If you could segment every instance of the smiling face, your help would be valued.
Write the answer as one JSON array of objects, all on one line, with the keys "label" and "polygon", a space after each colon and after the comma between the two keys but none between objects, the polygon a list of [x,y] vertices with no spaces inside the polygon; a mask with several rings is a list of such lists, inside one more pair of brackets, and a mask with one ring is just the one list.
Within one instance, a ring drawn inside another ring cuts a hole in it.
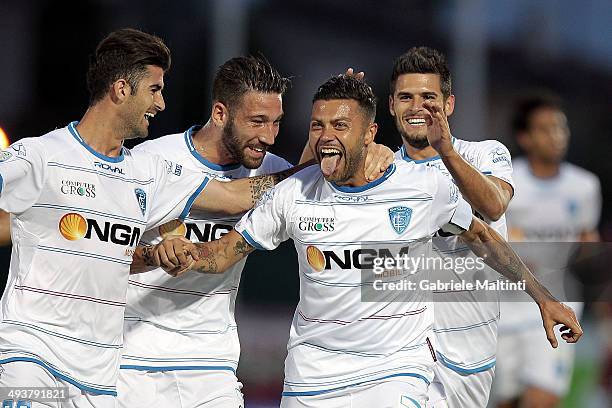
[{"label": "smiling face", "polygon": [[349,184],[357,178],[363,171],[366,146],[372,142],[378,126],[371,122],[357,101],[352,99],[338,99],[336,100],[318,100],[313,103],[309,135],[309,143],[311,148],[320,164],[321,170],[326,180],[340,184]]},{"label": "smiling face", "polygon": [[266,93],[255,91],[248,91],[242,97],[239,104],[228,112],[228,119],[223,128],[223,145],[235,161],[250,169],[260,168],[268,148],[273,145],[278,134],[280,122],[283,116],[282,101],[282,95],[275,93]]},{"label": "smiling face", "polygon": [[432,122],[431,116],[423,106],[423,102],[427,100],[438,101],[443,104],[446,115],[450,116],[454,109],[454,95],[450,96],[444,100],[440,82],[440,74],[428,74],[412,73],[400,75],[397,79],[393,94],[389,96],[389,105],[390,113],[394,117],[396,126],[405,143],[417,149],[423,149],[429,146],[427,138],[428,127]]},{"label": "smiling face", "polygon": [[120,113],[125,129],[126,138],[146,138],[148,134],[149,121],[158,113],[165,109],[165,104],[162,92],[164,85],[164,72],[162,68],[155,66],[149,65],[146,72],[138,83],[135,93],[132,89],[130,94],[126,97],[124,105]]}]

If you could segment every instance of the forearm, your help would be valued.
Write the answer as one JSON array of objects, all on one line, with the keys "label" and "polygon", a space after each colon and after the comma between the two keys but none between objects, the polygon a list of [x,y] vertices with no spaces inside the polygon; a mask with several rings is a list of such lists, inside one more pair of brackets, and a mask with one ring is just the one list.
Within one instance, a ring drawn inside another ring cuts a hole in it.
[{"label": "forearm", "polygon": [[219,240],[196,244],[198,252],[199,259],[191,269],[196,272],[216,274],[224,272],[255,249],[247,243],[241,235],[233,231],[227,235],[234,234],[226,239],[223,238]]},{"label": "forearm", "polygon": [[503,196],[504,192],[490,178],[483,174],[466,161],[466,160],[454,150],[441,157],[446,167],[452,176],[456,184],[463,196],[472,206],[477,212],[491,220],[495,220],[499,219],[506,209],[507,204]]},{"label": "forearm", "polygon": [[10,221],[10,214],[0,209],[0,246],[5,246],[11,244]]},{"label": "forearm", "polygon": [[130,268],[130,274],[137,274],[150,271],[157,268],[159,266],[153,266],[154,260],[151,252],[153,248],[152,246],[138,246],[135,250]]},{"label": "forearm", "polygon": [[[466,241],[471,250],[485,262],[489,266],[505,277],[514,282],[522,281],[525,282],[525,290],[532,298],[536,303],[540,304],[549,300],[555,300],[548,290],[540,283],[506,241],[490,227],[484,227]],[[472,222],[481,222],[477,220]]]}]

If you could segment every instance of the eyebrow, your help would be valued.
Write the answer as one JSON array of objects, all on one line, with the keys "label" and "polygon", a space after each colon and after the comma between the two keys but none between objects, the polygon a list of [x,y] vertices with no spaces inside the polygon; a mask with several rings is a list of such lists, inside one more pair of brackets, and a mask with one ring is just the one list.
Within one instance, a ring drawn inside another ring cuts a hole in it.
[{"label": "eyebrow", "polygon": [[[248,119],[252,120],[253,119],[261,119],[265,121],[269,120],[270,119],[267,115],[263,114],[258,114],[254,115],[248,116]],[[284,116],[284,111],[278,118],[274,119],[274,121],[280,121]]]},{"label": "eyebrow", "polygon": [[152,86],[151,84],[149,88],[152,90],[160,90],[164,88],[161,85],[157,84],[153,84]]}]

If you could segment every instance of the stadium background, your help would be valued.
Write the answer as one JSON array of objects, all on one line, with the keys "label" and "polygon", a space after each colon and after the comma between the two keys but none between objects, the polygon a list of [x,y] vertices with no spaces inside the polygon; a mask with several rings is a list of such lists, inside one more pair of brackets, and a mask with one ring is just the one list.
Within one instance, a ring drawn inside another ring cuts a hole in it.
[{"label": "stadium background", "polygon": [[[81,117],[88,103],[85,80],[88,58],[98,41],[113,29],[130,26],[160,35],[173,51],[173,66],[166,78],[166,111],[152,123],[150,138],[180,131],[208,119],[212,78],[215,68],[231,56],[262,51],[283,74],[293,77],[293,87],[284,98],[285,116],[273,152],[296,163],[307,135],[311,98],[319,83],[351,66],[363,71],[379,97],[379,141],[393,148],[401,144],[387,110],[387,85],[393,58],[415,45],[429,45],[443,50],[449,56],[457,105],[450,124],[455,136],[469,140],[500,139],[517,155],[518,151],[510,135],[509,119],[513,102],[522,91],[536,87],[550,89],[563,97],[572,133],[568,160],[597,174],[601,179],[604,206],[600,226],[603,240],[612,241],[612,162],[609,158],[612,144],[612,2],[604,0],[577,2],[566,0],[365,1],[315,0],[291,3],[279,0],[218,0],[214,1],[110,0],[71,2],[32,0],[3,0],[0,4],[0,126],[12,140],[39,135]],[[252,254],[243,275],[237,311],[242,350],[239,372],[249,408],[273,406],[280,395],[285,344],[299,288],[292,243],[286,243],[272,254]],[[586,334],[578,347],[578,358],[572,391],[564,403],[565,407],[605,407],[612,379],[602,371],[603,340],[612,334],[598,332],[588,306],[585,320]],[[2,247],[0,254],[0,285],[4,284],[11,250]]]}]

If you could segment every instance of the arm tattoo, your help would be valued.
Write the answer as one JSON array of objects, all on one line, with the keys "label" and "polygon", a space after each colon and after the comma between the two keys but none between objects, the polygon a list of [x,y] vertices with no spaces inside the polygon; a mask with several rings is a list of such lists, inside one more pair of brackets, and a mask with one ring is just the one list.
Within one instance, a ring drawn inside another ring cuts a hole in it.
[{"label": "arm tattoo", "polygon": [[143,261],[145,265],[150,266],[157,266],[154,257],[153,253],[154,251],[154,247],[152,246],[147,246],[143,248],[142,255]]},{"label": "arm tattoo", "polygon": [[306,162],[283,171],[267,175],[258,176],[249,178],[249,183],[250,187],[252,204],[254,205],[264,193],[266,191],[282,181],[304,168],[313,164],[315,160],[310,160]]},{"label": "arm tattoo", "polygon": [[207,246],[202,246],[198,248],[198,252],[200,259],[203,264],[199,268],[195,269],[196,272],[203,273],[217,273],[218,269],[216,257],[216,253]]},{"label": "arm tattoo", "polygon": [[234,247],[234,252],[236,255],[247,254],[253,251],[255,249],[245,241],[243,237],[240,237],[242,238],[238,241],[237,241]]}]

